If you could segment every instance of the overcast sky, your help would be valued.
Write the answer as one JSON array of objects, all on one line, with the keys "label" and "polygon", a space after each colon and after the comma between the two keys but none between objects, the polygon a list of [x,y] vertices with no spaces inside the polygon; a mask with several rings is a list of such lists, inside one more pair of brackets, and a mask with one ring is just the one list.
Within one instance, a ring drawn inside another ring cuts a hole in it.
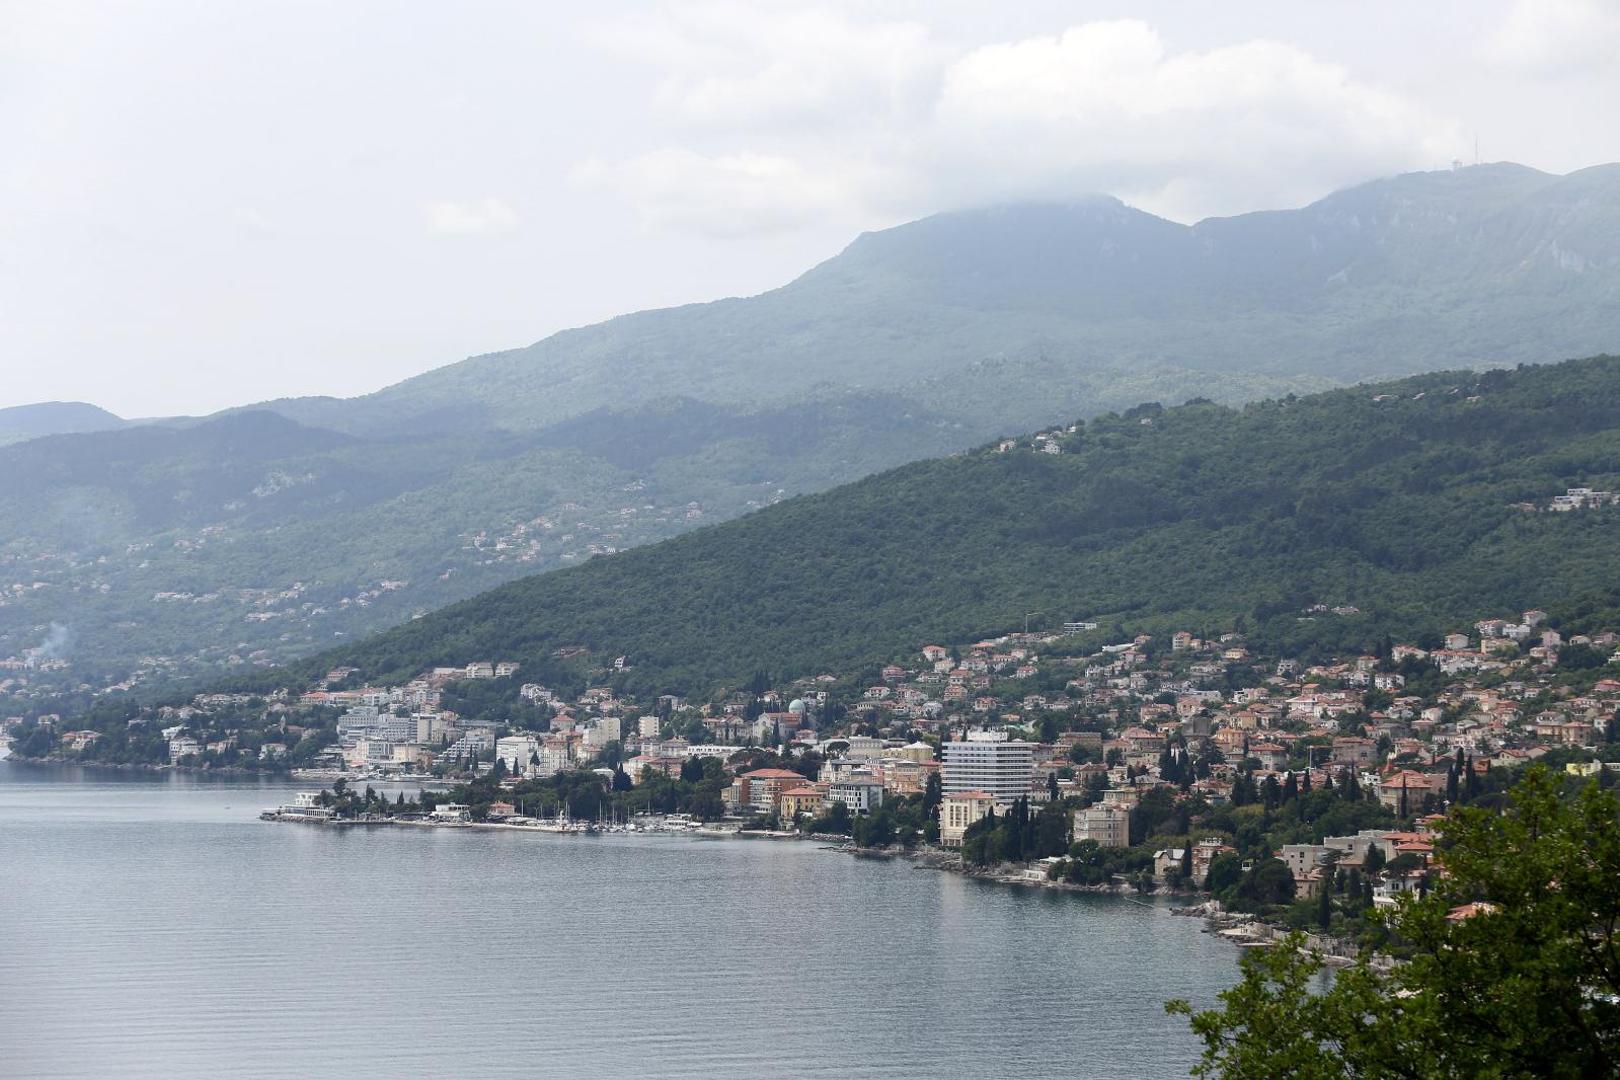
[{"label": "overcast sky", "polygon": [[1558,173],[1620,158],[1620,0],[1328,0],[1268,2],[979,2],[539,4],[523,0],[165,3],[0,0],[0,405],[52,399],[87,399],[129,416],[200,412],[283,395],[361,393],[468,355],[526,344],[557,330],[637,309],[764,291],[839,251],[856,233],[957,206],[1105,191],[1177,220],[1302,203],[1365,178],[1473,159],[1514,160]]}]

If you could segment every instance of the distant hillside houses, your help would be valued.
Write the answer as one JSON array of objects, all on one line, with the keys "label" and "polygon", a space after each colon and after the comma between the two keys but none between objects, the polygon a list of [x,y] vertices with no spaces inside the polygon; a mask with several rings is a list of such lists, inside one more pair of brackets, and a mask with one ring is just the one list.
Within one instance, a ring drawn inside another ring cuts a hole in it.
[{"label": "distant hillside houses", "polygon": [[1562,495],[1555,496],[1544,502],[1523,502],[1514,504],[1514,508],[1527,512],[1569,512],[1605,508],[1620,505],[1620,494],[1586,487],[1571,487]]}]

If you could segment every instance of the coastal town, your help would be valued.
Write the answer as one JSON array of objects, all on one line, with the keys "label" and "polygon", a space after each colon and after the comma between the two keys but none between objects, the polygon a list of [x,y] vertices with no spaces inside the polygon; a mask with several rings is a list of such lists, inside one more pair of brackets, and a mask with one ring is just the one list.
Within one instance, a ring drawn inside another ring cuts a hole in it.
[{"label": "coastal town", "polygon": [[[819,675],[776,687],[758,684],[694,702],[671,694],[640,702],[605,685],[631,661],[620,656],[603,663],[602,683],[568,696],[526,679],[520,662],[492,658],[432,669],[398,685],[369,685],[351,668],[330,669],[319,684],[258,697],[220,692],[140,713],[123,736],[156,748],[166,768],[280,770],[325,786],[265,815],[275,820],[497,827],[557,831],[701,829],[712,834],[841,837],[861,846],[910,850],[1009,879],[1067,887],[1197,891],[1303,911],[1328,892],[1358,911],[1428,887],[1436,821],[1456,802],[1502,787],[1532,760],[1608,783],[1620,769],[1620,638],[1614,631],[1564,636],[1539,609],[1492,617],[1424,644],[1384,641],[1374,653],[1314,659],[1257,655],[1239,633],[1134,635],[1093,649],[1095,623],[1074,620],[1057,632],[1018,632],[972,642],[922,645],[912,657],[855,676]],[[44,716],[3,721],[16,754],[94,763],[111,735]],[[418,782],[417,799],[377,797],[372,784]],[[1299,616],[1354,618],[1354,608],[1318,605]],[[474,716],[450,705],[485,702]]]}]

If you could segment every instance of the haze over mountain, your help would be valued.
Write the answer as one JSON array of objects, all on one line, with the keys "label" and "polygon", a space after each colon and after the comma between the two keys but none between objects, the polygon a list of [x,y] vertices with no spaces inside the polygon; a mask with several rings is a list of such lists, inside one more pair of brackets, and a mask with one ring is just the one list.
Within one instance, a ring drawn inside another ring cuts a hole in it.
[{"label": "haze over mountain", "polygon": [[755,297],[635,314],[551,337],[527,348],[468,359],[349,402],[309,399],[271,403],[290,416],[351,430],[388,422],[401,411],[470,410],[500,427],[532,428],[584,412],[684,396],[740,407],[796,400],[835,388],[888,389],[987,429],[1023,430],[1056,419],[1050,395],[1062,394],[1068,407],[1090,408],[1099,381],[1130,371],[1143,382],[1184,387],[1213,375],[1321,384],[1456,365],[1510,363],[1601,351],[1615,343],[1620,254],[1620,165],[1598,166],[1561,177],[1509,163],[1383,179],[1329,196],[1308,207],[1179,225],[1103,197],[944,214],[858,238],[847,250],[784,287]]},{"label": "haze over mountain", "polygon": [[557,335],[524,349],[471,358],[360,398],[278,400],[196,422],[44,437],[0,450],[1,658],[45,641],[54,622],[69,631],[75,673],[139,670],[144,678],[284,659],[403,619],[510,579],[664,537],[899,464],[1144,401],[1239,401],[1432,368],[1505,364],[1606,351],[1620,342],[1620,166],[1603,166],[1560,177],[1509,164],[1378,180],[1299,209],[1177,225],[1103,198],[945,214],[859,238],[843,253],[780,289],[755,297],[636,314]]}]

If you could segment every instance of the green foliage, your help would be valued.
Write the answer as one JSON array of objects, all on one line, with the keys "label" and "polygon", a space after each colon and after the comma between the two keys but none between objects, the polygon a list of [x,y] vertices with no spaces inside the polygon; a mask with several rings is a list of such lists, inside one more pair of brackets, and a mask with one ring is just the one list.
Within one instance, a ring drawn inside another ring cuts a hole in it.
[{"label": "green foliage", "polygon": [[[618,681],[631,690],[705,691],[766,668],[782,677],[850,669],[876,658],[904,655],[924,639],[958,640],[1019,624],[1022,611],[1041,610],[1103,615],[1147,630],[1249,619],[1251,643],[1281,655],[1375,646],[1387,634],[1420,636],[1485,612],[1582,606],[1581,625],[1613,617],[1619,598],[1609,575],[1614,511],[1528,515],[1511,504],[1620,476],[1620,362],[1606,358],[1479,376],[1455,372],[1231,410],[1208,404],[1167,409],[1148,427],[1114,416],[1091,422],[1076,453],[984,452],[912,465],[820,496],[798,498],[733,523],[562,572],[526,579],[322,657],[303,672],[343,661],[376,676],[400,676],[433,664],[497,654],[536,663],[562,644],[583,644],[601,658],[627,653],[633,667]],[[1353,602],[1363,614],[1301,617],[1301,608],[1314,601]],[[243,683],[262,686],[287,679],[273,674]]]},{"label": "green foliage", "polygon": [[1186,1002],[1172,1002],[1169,1009],[1189,1016],[1206,1049],[1195,1075],[1232,1078],[1333,1077],[1499,1078],[1613,1076],[1620,1067],[1620,905],[1620,805],[1613,793],[1590,781],[1568,796],[1559,777],[1536,765],[1512,791],[1506,808],[1459,807],[1444,824],[1443,874],[1428,897],[1404,896],[1387,923],[1406,962],[1386,972],[1363,960],[1320,985],[1321,958],[1305,951],[1298,936],[1244,960],[1242,981],[1221,996],[1221,1007],[1195,1014]]}]

